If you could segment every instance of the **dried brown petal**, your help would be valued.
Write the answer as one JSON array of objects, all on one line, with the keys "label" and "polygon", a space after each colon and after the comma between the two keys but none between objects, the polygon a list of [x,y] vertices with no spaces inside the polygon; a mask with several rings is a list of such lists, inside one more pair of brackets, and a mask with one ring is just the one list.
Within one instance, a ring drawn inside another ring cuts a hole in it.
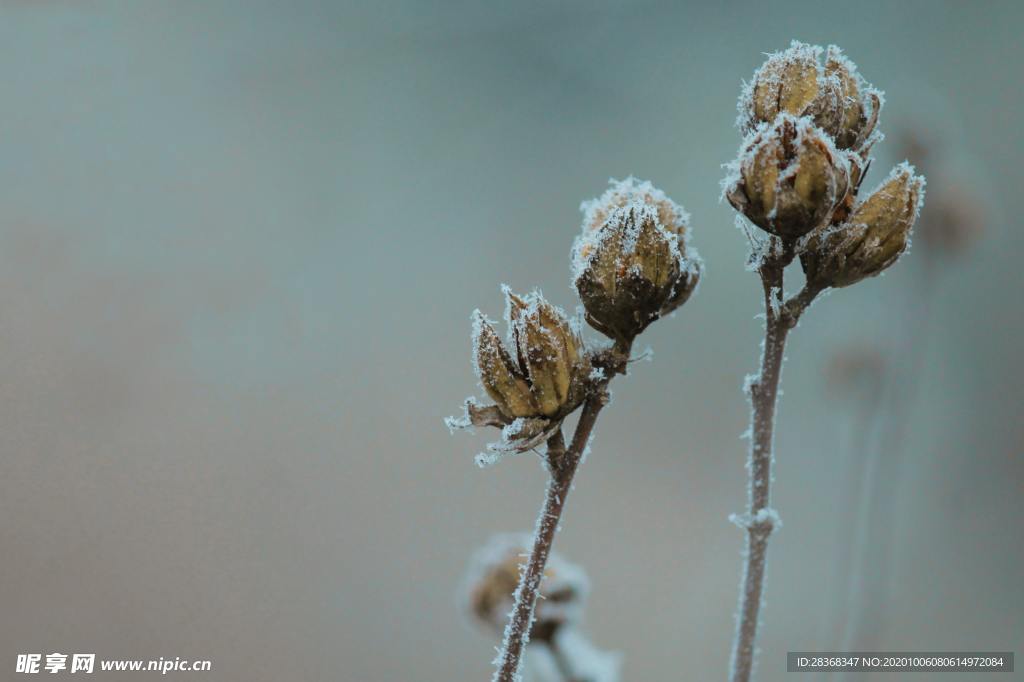
[{"label": "dried brown petal", "polygon": [[532,416],[538,414],[538,407],[533,399],[529,385],[508,354],[492,324],[477,310],[474,315],[474,356],[476,368],[484,389],[495,402],[502,412],[512,418]]}]

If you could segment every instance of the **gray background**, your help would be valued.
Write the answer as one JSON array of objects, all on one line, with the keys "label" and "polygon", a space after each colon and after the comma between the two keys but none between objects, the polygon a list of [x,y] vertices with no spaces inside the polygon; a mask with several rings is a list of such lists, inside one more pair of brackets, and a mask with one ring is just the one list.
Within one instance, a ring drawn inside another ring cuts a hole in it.
[{"label": "gray background", "polygon": [[[467,556],[493,532],[531,528],[544,477],[532,454],[481,471],[471,462],[487,434],[450,436],[440,421],[476,388],[469,360],[469,312],[501,313],[499,282],[524,290],[536,285],[558,304],[575,306],[566,268],[580,201],[602,192],[608,176],[649,178],[692,212],[694,242],[709,266],[700,292],[675,318],[657,323],[642,337],[656,355],[619,383],[569,505],[557,548],[588,568],[595,586],[587,623],[596,643],[624,652],[626,680],[725,679],[742,536],[725,518],[744,505],[746,407],[739,385],[758,355],[758,282],[742,268],[747,248],[717,185],[740,140],[733,124],[740,80],[792,38],[843,46],[869,80],[889,93],[871,186],[900,158],[899,132],[913,126],[936,139],[932,169],[969,187],[983,205],[987,234],[938,279],[917,401],[908,407],[904,478],[892,513],[896,591],[882,639],[889,650],[1019,649],[1024,636],[1021,517],[1024,512],[1021,340],[1021,55],[1019,3],[498,3],[36,2],[0,5],[0,552],[0,677],[12,676],[17,652],[94,652],[105,658],[210,658],[215,672],[180,679],[390,681],[487,679],[494,641],[465,622],[456,599]],[[904,330],[923,251],[916,250],[889,275],[832,295],[811,310],[792,339],[779,424],[776,504],[786,524],[772,544],[761,680],[783,679],[786,650],[834,649],[829,612],[837,558],[849,534],[840,524],[851,408],[823,378],[832,355],[847,344],[890,347]]]}]

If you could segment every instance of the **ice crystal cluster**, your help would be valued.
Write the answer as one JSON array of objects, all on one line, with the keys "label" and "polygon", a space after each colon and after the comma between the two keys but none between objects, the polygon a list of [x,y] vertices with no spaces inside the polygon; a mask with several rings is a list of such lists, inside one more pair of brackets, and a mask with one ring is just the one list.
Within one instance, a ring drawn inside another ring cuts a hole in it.
[{"label": "ice crystal cluster", "polygon": [[738,125],[746,136],[723,184],[724,197],[752,224],[794,247],[810,283],[819,288],[848,286],[887,269],[908,248],[911,229],[923,203],[924,181],[907,162],[896,167],[879,187],[864,197],[859,190],[871,162],[870,150],[882,137],[877,127],[884,96],[864,80],[853,63],[834,45],[826,49],[794,41],[788,50],[770,55],[744,88],[740,98]]}]

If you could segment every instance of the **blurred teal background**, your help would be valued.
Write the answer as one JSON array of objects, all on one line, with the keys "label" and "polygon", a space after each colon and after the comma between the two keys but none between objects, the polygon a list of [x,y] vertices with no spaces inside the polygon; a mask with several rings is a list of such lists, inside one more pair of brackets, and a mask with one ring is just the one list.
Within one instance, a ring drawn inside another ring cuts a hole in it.
[{"label": "blurred teal background", "polygon": [[[1024,642],[1024,535],[1022,237],[1016,205],[1022,187],[1020,3],[1008,2],[715,3],[111,2],[35,1],[0,3],[0,429],[1,665],[10,673],[18,652],[94,652],[105,658],[209,658],[214,672],[179,679],[392,681],[488,679],[494,639],[469,625],[456,600],[466,560],[493,532],[532,528],[545,477],[532,454],[480,471],[471,460],[490,434],[450,436],[441,421],[476,389],[469,359],[469,312],[501,313],[500,283],[531,288],[572,309],[567,253],[579,222],[578,203],[602,192],[609,176],[650,179],[693,213],[693,241],[708,265],[700,291],[677,315],[644,333],[655,357],[618,382],[569,506],[556,548],[588,569],[594,586],[587,622],[595,643],[624,652],[626,680],[725,679],[743,536],[725,519],[744,505],[747,407],[739,386],[757,360],[759,284],[743,267],[747,246],[719,192],[720,169],[736,152],[735,103],[741,80],[790,39],[839,44],[887,96],[870,187],[902,158],[906,130],[929,140],[929,200],[956,182],[978,199],[986,232],[936,278],[915,401],[907,405],[905,451],[891,513],[893,587],[879,647],[886,650],[1013,650]],[[853,408],[825,378],[836,352],[849,346],[892,349],[905,331],[925,252],[917,247],[890,274],[829,296],[809,312],[791,342],[779,418],[776,503],[786,526],[772,541],[760,680],[783,680],[787,650],[832,649],[837,561],[850,537],[837,502],[847,495]]]}]

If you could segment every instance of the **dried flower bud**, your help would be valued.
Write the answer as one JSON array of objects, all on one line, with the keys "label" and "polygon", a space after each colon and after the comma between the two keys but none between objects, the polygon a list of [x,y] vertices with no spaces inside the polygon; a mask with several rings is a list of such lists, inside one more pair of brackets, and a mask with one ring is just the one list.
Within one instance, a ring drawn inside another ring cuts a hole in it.
[{"label": "dried flower bud", "polygon": [[509,353],[491,324],[479,311],[474,312],[474,337],[475,366],[482,385],[504,416],[510,419],[561,416],[578,404],[581,393],[578,380],[586,363],[581,353],[582,343],[574,326],[565,315],[535,292],[522,298],[505,289],[507,299],[506,318],[510,328],[514,356]]},{"label": "dried flower bud", "polygon": [[[596,329],[611,338],[628,343],[652,322],[676,309],[688,299],[699,281],[702,265],[698,255],[686,245],[686,213],[655,189],[656,194],[642,193],[632,200],[592,210],[585,204],[584,232],[574,246],[574,285],[585,307],[587,321]],[[595,230],[593,221],[599,213],[605,221]],[[662,215],[669,221],[669,228],[662,221]]]},{"label": "dried flower bud", "polygon": [[847,157],[837,151],[826,136],[807,119],[800,119],[782,113],[771,126],[764,126],[747,138],[735,163],[733,175],[725,182],[725,196],[733,206],[757,226],[780,237],[794,239],[808,233],[825,222],[847,194],[849,183],[849,166]]},{"label": "dried flower bud", "polygon": [[857,72],[856,66],[834,45],[827,49],[824,66],[820,62],[822,48],[794,41],[787,50],[770,55],[767,61],[756,71],[750,84],[744,91],[739,101],[740,127],[749,133],[762,124],[772,124],[781,113],[799,117],[808,117],[831,138],[838,149],[851,149],[866,154],[882,103],[881,94],[865,82]]},{"label": "dried flower bud", "polygon": [[801,253],[801,261],[808,280],[821,286],[844,287],[876,274],[892,265],[906,249],[909,242],[909,235],[923,202],[924,178],[915,174],[912,166],[905,163],[896,167],[884,183],[863,201],[857,204],[845,224],[826,228],[810,236]]},{"label": "dried flower bud", "polygon": [[[520,565],[525,563],[533,538],[525,534],[497,535],[473,557],[467,579],[468,607],[475,619],[487,628],[501,633],[514,602],[514,595],[520,576]],[[579,621],[589,589],[589,583],[582,569],[565,560],[559,554],[553,553],[549,555],[535,611],[535,618],[530,637],[531,641],[549,641],[560,626]]]}]

